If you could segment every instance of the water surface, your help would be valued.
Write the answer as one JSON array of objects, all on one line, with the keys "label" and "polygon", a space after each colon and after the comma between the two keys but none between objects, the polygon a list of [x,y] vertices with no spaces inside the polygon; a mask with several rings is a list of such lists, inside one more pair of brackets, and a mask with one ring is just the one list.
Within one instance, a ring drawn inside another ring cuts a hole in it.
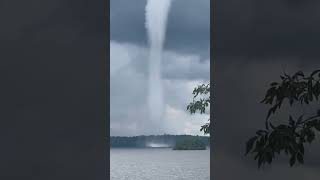
[{"label": "water surface", "polygon": [[210,180],[210,169],[209,165],[210,157],[210,150],[198,150],[176,151],[169,148],[148,148],[138,149],[112,148],[110,151],[110,172],[111,180]]}]

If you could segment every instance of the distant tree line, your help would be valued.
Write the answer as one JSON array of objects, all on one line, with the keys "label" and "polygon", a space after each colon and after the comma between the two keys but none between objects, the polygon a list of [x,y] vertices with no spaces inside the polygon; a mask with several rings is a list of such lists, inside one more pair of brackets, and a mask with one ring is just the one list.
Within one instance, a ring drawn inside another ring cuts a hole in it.
[{"label": "distant tree line", "polygon": [[180,142],[191,139],[197,137],[201,143],[206,144],[204,145],[209,146],[209,137],[205,136],[201,136],[183,135],[170,135],[164,134],[166,135],[155,135],[143,136],[145,135],[139,136],[125,137],[115,136],[111,136],[110,139],[110,147],[125,148],[142,148],[147,147],[148,144],[151,143],[166,144],[170,146],[168,147],[174,147],[176,143],[176,142]]},{"label": "distant tree line", "polygon": [[207,146],[205,142],[198,137],[194,137],[180,141],[177,141],[173,149],[176,150],[206,150],[206,146]]}]

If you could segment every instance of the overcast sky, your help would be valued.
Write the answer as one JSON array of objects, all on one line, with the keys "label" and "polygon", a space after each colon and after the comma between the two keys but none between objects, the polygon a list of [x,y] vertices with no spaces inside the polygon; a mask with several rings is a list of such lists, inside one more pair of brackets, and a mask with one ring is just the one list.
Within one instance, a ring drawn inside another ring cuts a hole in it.
[{"label": "overcast sky", "polygon": [[[162,66],[162,72],[164,91],[165,113],[163,121],[164,131],[159,133],[180,134],[204,134],[199,131],[201,125],[205,123],[209,117],[209,114],[201,115],[191,115],[186,111],[186,107],[192,99],[192,91],[195,86],[202,83],[209,82],[210,78],[210,60],[209,56],[210,50],[210,5],[209,0],[175,0],[172,4],[168,17],[167,32],[164,48]],[[111,0],[110,23],[110,60],[111,80],[110,85],[111,91],[110,97],[111,115],[110,119],[111,135],[117,135],[126,136],[158,133],[158,127],[149,120],[147,116],[146,98],[148,83],[148,52],[149,48],[145,26],[145,10],[146,0],[133,1],[129,0]]]},{"label": "overcast sky", "polygon": [[[237,179],[269,180],[273,179],[280,180],[288,179],[293,180],[310,180],[319,179],[320,157],[320,142],[317,141],[307,148],[304,166],[289,168],[288,159],[273,161],[272,166],[267,166],[261,171],[257,171],[257,162],[253,161],[253,157],[244,157],[246,140],[254,135],[256,130],[264,127],[264,122],[268,107],[259,103],[263,98],[266,89],[271,82],[279,79],[279,75],[284,72],[291,73],[301,69],[307,72],[319,68],[320,53],[319,49],[320,35],[319,13],[318,9],[320,2],[311,0],[304,1],[298,0],[270,0],[266,1],[246,0],[239,1],[235,0],[226,0],[222,1],[215,1],[214,23],[214,40],[215,84],[214,89],[215,99],[213,108],[215,117],[214,144],[214,160],[213,175],[214,179],[232,180]],[[288,118],[284,111],[281,117]]]}]

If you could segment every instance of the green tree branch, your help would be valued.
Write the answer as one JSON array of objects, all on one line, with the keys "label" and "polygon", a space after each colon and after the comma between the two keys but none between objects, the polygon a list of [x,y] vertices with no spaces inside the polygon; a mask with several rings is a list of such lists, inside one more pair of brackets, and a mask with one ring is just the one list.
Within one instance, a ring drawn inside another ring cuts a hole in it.
[{"label": "green tree branch", "polygon": [[291,107],[296,104],[305,105],[309,106],[311,102],[318,101],[320,93],[320,70],[316,70],[307,76],[301,71],[297,72],[291,76],[286,74],[280,76],[281,80],[280,82],[274,82],[270,84],[270,88],[267,90],[265,98],[260,102],[271,106],[267,114],[265,122],[265,129],[258,130],[255,135],[246,142],[246,155],[250,153],[254,155],[254,159],[258,162],[258,168],[267,163],[270,164],[276,156],[283,152],[290,157],[289,160],[290,167],[297,163],[304,164],[304,143],[312,143],[315,138],[315,132],[320,130],[320,110],[311,115],[302,114],[296,119],[290,115],[286,123],[282,123],[276,126],[270,120],[270,116],[274,115],[281,107],[284,102],[288,102]]},{"label": "green tree branch", "polygon": [[[191,103],[187,106],[187,111],[188,111],[192,114],[194,114],[198,112],[201,114],[204,114],[206,109],[210,106],[210,83],[206,84],[204,84],[200,85],[194,89],[192,93],[193,95],[193,99]],[[203,131],[205,135],[210,133],[211,122],[210,124],[210,119],[208,119],[208,123],[205,124],[201,126],[200,131]]]}]

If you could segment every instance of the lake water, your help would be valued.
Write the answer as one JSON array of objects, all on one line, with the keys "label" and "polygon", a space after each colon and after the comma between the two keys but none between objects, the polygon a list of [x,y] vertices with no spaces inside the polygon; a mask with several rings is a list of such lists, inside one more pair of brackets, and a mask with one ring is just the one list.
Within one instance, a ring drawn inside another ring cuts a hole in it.
[{"label": "lake water", "polygon": [[185,151],[176,151],[169,148],[154,148],[134,149],[130,149],[112,148],[110,151],[110,172],[111,180],[210,180],[210,150],[198,150],[194,151],[189,150]]}]

